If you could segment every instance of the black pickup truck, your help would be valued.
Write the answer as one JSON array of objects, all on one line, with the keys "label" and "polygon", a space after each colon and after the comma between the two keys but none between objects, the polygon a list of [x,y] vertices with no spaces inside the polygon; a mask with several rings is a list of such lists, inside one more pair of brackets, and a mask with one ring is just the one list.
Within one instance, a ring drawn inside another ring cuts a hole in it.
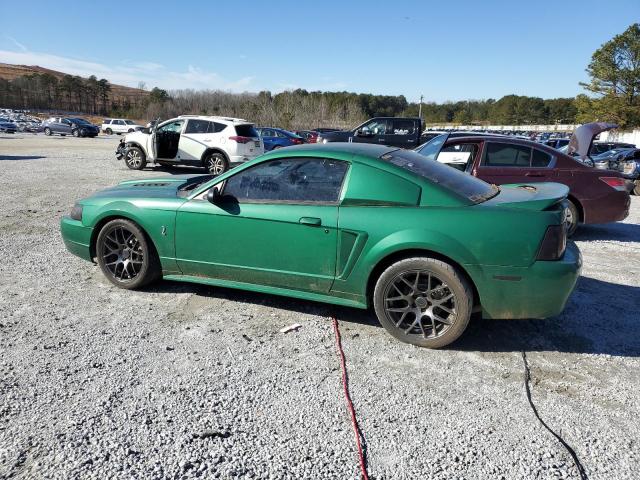
[{"label": "black pickup truck", "polygon": [[351,130],[322,133],[318,136],[317,143],[344,142],[370,143],[412,149],[424,142],[421,141],[422,135],[422,123],[421,118],[376,117],[371,119]]}]

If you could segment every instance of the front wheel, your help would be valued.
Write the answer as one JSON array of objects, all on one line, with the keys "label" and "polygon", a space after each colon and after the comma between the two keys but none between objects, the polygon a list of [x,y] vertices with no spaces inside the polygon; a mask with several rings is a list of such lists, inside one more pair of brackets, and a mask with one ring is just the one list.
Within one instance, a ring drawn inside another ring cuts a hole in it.
[{"label": "front wheel", "polygon": [[640,179],[636,180],[635,181],[633,191],[634,195],[639,196],[640,196]]},{"label": "front wheel", "polygon": [[577,229],[579,224],[579,212],[576,205],[570,200],[568,200],[568,208],[565,220],[566,223],[567,235],[569,237],[573,235]]},{"label": "front wheel", "polygon": [[473,305],[473,292],[466,278],[448,263],[428,257],[415,257],[398,261],[386,269],[380,276],[374,289],[373,302],[376,314],[383,327],[393,336],[403,342],[422,347],[435,348],[446,346],[459,338],[468,325]]},{"label": "front wheel", "polygon": [[106,134],[108,135],[112,135],[113,133],[112,129],[108,128],[105,131]]},{"label": "front wheel", "polygon": [[128,289],[139,288],[152,282],[161,276],[160,262],[154,247],[140,228],[134,222],[124,219],[116,219],[105,224],[98,234],[96,245],[96,255],[98,263],[103,273],[111,283],[121,288]]},{"label": "front wheel", "polygon": [[80,137],[80,133],[78,129],[74,129],[72,132],[72,135],[77,138]]},{"label": "front wheel", "polygon": [[138,147],[132,146],[134,147],[129,147],[126,151],[124,160],[128,168],[134,170],[142,170],[146,165],[146,156],[142,150]]},{"label": "front wheel", "polygon": [[228,163],[224,155],[220,153],[211,153],[206,156],[204,160],[204,165],[208,172],[214,175],[220,175],[228,170]]},{"label": "front wheel", "polygon": [[48,127],[44,129],[44,132],[46,136],[51,136],[52,132],[51,133],[50,127],[49,129]]}]

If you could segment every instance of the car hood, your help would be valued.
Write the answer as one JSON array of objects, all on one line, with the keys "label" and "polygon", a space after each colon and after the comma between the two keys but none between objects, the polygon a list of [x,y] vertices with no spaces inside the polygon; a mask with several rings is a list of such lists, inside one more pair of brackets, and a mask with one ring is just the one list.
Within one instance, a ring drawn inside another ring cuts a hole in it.
[{"label": "car hood", "polygon": [[592,144],[595,137],[602,132],[610,130],[619,127],[616,124],[604,122],[595,122],[582,125],[574,131],[570,139],[567,150],[568,155],[576,154],[581,160],[585,160],[588,156]]},{"label": "car hood", "polygon": [[174,176],[165,178],[141,179],[124,181],[113,187],[102,190],[85,199],[82,203],[90,204],[95,200],[114,199],[137,198],[175,198],[179,196],[179,190],[192,184],[200,184],[214,177],[211,175],[176,175]]},{"label": "car hood", "polygon": [[137,130],[131,133],[127,133],[124,138],[124,141],[128,143],[129,142],[134,142],[138,143],[142,145],[146,145],[146,142],[150,135],[139,130]]}]

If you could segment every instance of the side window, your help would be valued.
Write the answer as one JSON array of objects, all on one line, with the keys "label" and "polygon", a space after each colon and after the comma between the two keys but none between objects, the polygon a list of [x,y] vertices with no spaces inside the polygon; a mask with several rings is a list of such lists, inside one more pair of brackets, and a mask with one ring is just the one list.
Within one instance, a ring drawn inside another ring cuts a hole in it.
[{"label": "side window", "polygon": [[461,144],[449,145],[443,148],[438,154],[437,161],[443,163],[448,164],[464,171],[468,170],[472,165],[479,148],[477,144],[473,143],[466,144]]},{"label": "side window", "polygon": [[515,167],[524,168],[530,166],[531,152],[531,147],[525,146],[490,142],[487,145],[482,163],[485,166],[508,167]]},{"label": "side window", "polygon": [[103,121],[103,125],[104,124],[106,125],[111,123],[111,120],[110,119],[106,119]]},{"label": "side window", "polygon": [[177,121],[171,122],[160,127],[157,130],[158,133],[163,133],[167,132],[180,133],[184,121],[183,120],[179,120]]},{"label": "side window", "polygon": [[192,119],[188,120],[186,128],[184,133],[186,134],[190,133],[191,134],[201,134],[208,133],[210,126],[211,122],[203,120]]},{"label": "side window", "polygon": [[114,119],[113,124],[118,125],[124,125],[124,122],[121,120],[115,120]]},{"label": "side window", "polygon": [[392,121],[393,125],[391,134],[400,135],[409,135],[415,133],[415,122],[411,120],[405,120],[400,119]]},{"label": "side window", "polygon": [[543,168],[548,167],[551,162],[552,158],[548,153],[535,149],[532,149],[533,154],[531,160],[531,167],[539,168]]},{"label": "side window", "polygon": [[227,126],[227,125],[214,122],[211,122],[210,128],[212,128],[212,130],[210,129],[208,133],[218,133],[223,131]]},{"label": "side window", "polygon": [[274,131],[272,130],[266,129],[262,129],[261,132],[261,136],[264,137],[274,137]]},{"label": "side window", "polygon": [[229,178],[226,182],[223,194],[235,197],[239,203],[270,202],[303,203],[336,203],[339,199],[343,181],[348,167],[348,162],[327,159],[307,158],[287,158],[269,161],[243,171]]},{"label": "side window", "polygon": [[361,130],[368,130],[369,133],[381,135],[386,134],[388,129],[388,124],[389,122],[385,119],[381,120],[373,120],[362,126]]}]

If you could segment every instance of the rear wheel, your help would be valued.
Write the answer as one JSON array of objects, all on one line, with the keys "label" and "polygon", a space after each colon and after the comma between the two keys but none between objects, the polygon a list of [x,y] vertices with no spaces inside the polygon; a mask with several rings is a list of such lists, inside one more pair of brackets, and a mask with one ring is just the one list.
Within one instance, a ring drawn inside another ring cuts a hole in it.
[{"label": "rear wheel", "polygon": [[204,159],[204,165],[208,172],[214,175],[220,175],[228,170],[228,163],[224,155],[220,153],[209,153]]},{"label": "rear wheel", "polygon": [[124,159],[126,164],[128,168],[135,170],[142,170],[146,165],[146,156],[142,150],[138,147],[132,146],[127,149],[125,155]]},{"label": "rear wheel", "polygon": [[130,289],[140,288],[161,277],[161,269],[159,260],[155,249],[142,230],[134,222],[124,219],[116,219],[105,224],[99,233],[96,243],[96,255],[100,268],[109,281],[121,288]]},{"label": "rear wheel", "polygon": [[51,136],[52,132],[51,132],[50,128],[46,127],[44,130],[45,135],[50,136]]},{"label": "rear wheel", "polygon": [[373,297],[374,308],[379,321],[390,334],[401,341],[421,347],[434,348],[446,346],[459,338],[468,325],[473,305],[473,293],[468,281],[452,266],[445,262],[428,257],[415,257],[398,261],[386,269],[379,278],[376,284]]},{"label": "rear wheel", "polygon": [[568,200],[568,209],[566,219],[567,236],[572,236],[578,228],[579,220],[579,212],[576,206],[572,200]]},{"label": "rear wheel", "polygon": [[633,192],[636,196],[640,196],[640,179],[636,180],[635,181],[633,191]]}]

